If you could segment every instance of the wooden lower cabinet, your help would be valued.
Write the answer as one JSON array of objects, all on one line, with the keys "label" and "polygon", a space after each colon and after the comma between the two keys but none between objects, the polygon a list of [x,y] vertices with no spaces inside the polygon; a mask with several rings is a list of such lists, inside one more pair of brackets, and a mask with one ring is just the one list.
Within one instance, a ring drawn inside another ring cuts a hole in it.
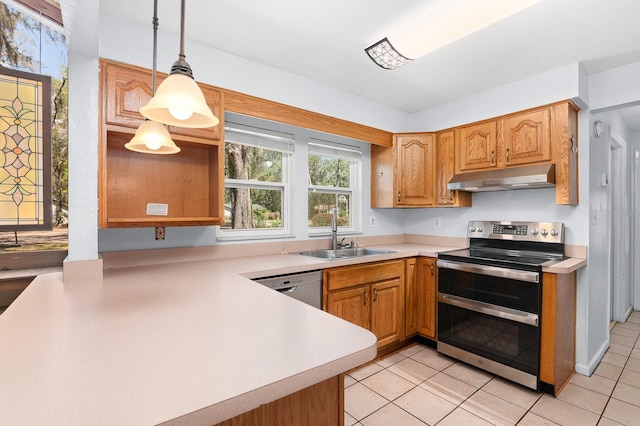
[{"label": "wooden lower cabinet", "polygon": [[437,270],[436,265],[437,259],[428,257],[420,257],[416,258],[411,258],[406,260],[406,276],[405,291],[406,295],[405,306],[406,313],[405,330],[406,337],[410,337],[415,334],[435,340],[437,335],[436,328],[436,314]]},{"label": "wooden lower cabinet", "polygon": [[370,329],[377,337],[378,341],[377,346],[382,347],[392,343],[400,341],[403,337],[404,319],[404,301],[403,282],[400,277],[392,279],[376,283],[371,285],[371,312]]},{"label": "wooden lower cabinet", "polygon": [[419,312],[417,270],[417,258],[407,258],[405,261],[405,337],[411,337],[417,334],[419,325],[418,316]]},{"label": "wooden lower cabinet", "polygon": [[544,273],[542,285],[540,378],[544,388],[555,395],[559,393],[573,375],[575,370],[576,311],[576,271],[568,274],[560,274]]},{"label": "wooden lower cabinet", "polygon": [[327,312],[332,314],[352,323],[370,330],[370,299],[369,295],[370,285],[365,285],[352,289],[347,289],[334,292],[329,294],[327,300]]},{"label": "wooden lower cabinet", "polygon": [[418,319],[418,333],[425,337],[435,340],[437,336],[436,317],[436,311],[437,303],[436,299],[437,289],[437,277],[436,258],[422,257],[417,258],[417,279],[418,283],[417,287],[418,303],[419,310]]},{"label": "wooden lower cabinet", "polygon": [[294,426],[305,425],[328,426],[340,426],[344,424],[344,375],[339,375],[299,391],[220,423],[215,426]]},{"label": "wooden lower cabinet", "polygon": [[323,283],[324,291],[324,307],[327,312],[374,332],[378,339],[378,348],[401,341],[404,337],[404,286],[405,282],[404,265],[404,260],[394,260],[388,261],[325,269]]}]

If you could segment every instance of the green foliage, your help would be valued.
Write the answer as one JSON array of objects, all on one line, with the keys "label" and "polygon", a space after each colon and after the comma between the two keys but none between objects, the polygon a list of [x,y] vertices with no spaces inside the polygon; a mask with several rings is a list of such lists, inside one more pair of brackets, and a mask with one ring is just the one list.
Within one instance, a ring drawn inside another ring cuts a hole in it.
[{"label": "green foliage", "polygon": [[347,160],[324,157],[313,155],[308,156],[309,182],[310,185],[319,186],[324,186],[345,188],[350,186],[350,164]]},{"label": "green foliage", "polygon": [[51,135],[52,153],[52,197],[56,207],[55,214],[55,224],[58,226],[68,222],[68,218],[66,212],[68,204],[68,105],[67,71],[68,70],[64,69],[62,80],[52,78],[52,131]]}]

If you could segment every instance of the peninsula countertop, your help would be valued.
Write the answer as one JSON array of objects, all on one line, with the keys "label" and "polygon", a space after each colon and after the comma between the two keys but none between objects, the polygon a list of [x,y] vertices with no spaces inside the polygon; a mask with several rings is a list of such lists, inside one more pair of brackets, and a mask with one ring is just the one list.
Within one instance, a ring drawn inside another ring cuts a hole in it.
[{"label": "peninsula countertop", "polygon": [[0,411],[6,424],[212,424],[242,413],[358,366],[374,358],[376,353],[376,337],[368,331],[253,282],[250,278],[420,255],[431,256],[457,247],[405,243],[378,246],[396,252],[335,261],[326,261],[296,254],[279,254],[217,259],[194,260],[106,269],[102,281],[64,283],[61,272],[39,275],[0,318]]}]

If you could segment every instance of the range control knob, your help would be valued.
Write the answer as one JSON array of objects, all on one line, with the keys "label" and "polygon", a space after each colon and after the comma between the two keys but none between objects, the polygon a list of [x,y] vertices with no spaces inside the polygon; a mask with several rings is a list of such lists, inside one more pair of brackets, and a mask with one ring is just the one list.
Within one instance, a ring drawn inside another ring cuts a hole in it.
[{"label": "range control knob", "polygon": [[558,235],[558,231],[554,228],[552,228],[550,232],[550,233],[552,236],[556,236]]},{"label": "range control knob", "polygon": [[478,227],[477,230],[479,232],[483,232],[483,228],[482,227]]},{"label": "range control knob", "polygon": [[471,232],[475,232],[476,231],[476,227],[475,226],[471,226],[470,229]]},{"label": "range control knob", "polygon": [[542,229],[540,232],[542,236],[546,236],[548,233],[549,232],[545,229]]},{"label": "range control knob", "polygon": [[532,228],[531,234],[535,236],[536,235],[538,234],[538,231],[535,227],[533,230]]}]

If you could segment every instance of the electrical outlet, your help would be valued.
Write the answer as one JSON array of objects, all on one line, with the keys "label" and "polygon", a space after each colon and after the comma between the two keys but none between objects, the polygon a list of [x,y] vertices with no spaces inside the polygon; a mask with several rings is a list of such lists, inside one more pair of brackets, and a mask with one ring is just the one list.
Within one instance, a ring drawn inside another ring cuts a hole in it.
[{"label": "electrical outlet", "polygon": [[439,217],[434,217],[433,222],[434,227],[436,228],[440,228],[441,226],[441,218]]},{"label": "electrical outlet", "polygon": [[376,220],[374,216],[370,216],[369,221],[371,229],[372,228],[376,226]]},{"label": "electrical outlet", "polygon": [[165,227],[156,227],[155,230],[155,239],[158,240],[164,240],[165,238]]}]

